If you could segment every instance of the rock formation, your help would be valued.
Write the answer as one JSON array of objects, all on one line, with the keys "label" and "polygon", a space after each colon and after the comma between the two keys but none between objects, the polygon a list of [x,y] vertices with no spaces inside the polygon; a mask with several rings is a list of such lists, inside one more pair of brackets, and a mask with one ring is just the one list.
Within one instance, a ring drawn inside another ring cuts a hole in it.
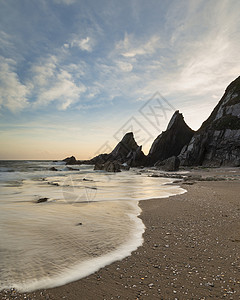
[{"label": "rock formation", "polygon": [[123,138],[116,146],[111,153],[107,154],[101,154],[93,158],[87,163],[91,164],[95,164],[96,168],[105,169],[107,169],[103,166],[108,162],[115,162],[117,161],[120,165],[125,164],[124,168],[121,166],[122,169],[128,169],[128,166],[139,166],[143,164],[145,160],[145,156],[143,152],[142,151],[142,147],[137,145],[132,132],[130,132],[125,134]]},{"label": "rock formation", "polygon": [[121,172],[120,167],[120,165],[118,161],[108,161],[102,164],[98,163],[95,164],[94,169],[95,170],[103,170],[109,172]]},{"label": "rock formation", "polygon": [[127,163],[127,165],[132,166],[137,166],[143,164],[145,157],[144,153],[142,151],[142,146],[138,146],[134,138],[134,136],[132,132],[128,132],[130,133],[125,134],[122,140],[121,140],[110,154],[110,155],[113,159],[118,161],[122,163]]},{"label": "rock formation", "polygon": [[153,166],[156,162],[165,160],[173,156],[178,156],[185,145],[189,143],[194,133],[194,131],[186,124],[182,115],[179,111],[176,111],[172,117],[168,125],[167,130],[161,133],[154,141],[150,149],[149,153],[147,157],[147,166]]},{"label": "rock formation", "polygon": [[179,156],[182,165],[191,166],[195,165],[214,166],[240,166],[240,77],[239,77],[231,83],[227,88],[223,96],[208,119],[204,122],[200,128],[194,135],[189,143],[181,152]]},{"label": "rock formation", "polygon": [[158,161],[154,166],[162,170],[167,171],[177,171],[179,170],[180,162],[179,158],[175,156],[173,156],[167,159],[162,161]]},{"label": "rock formation", "polygon": [[199,165],[210,166],[240,166],[240,76],[229,85],[220,101],[213,111],[209,118],[204,122],[199,130],[195,132],[186,124],[182,115],[179,111],[175,112],[170,121],[166,130],[155,139],[147,156],[142,152],[142,147],[137,145],[132,132],[127,133],[110,154],[101,154],[89,160],[81,161],[77,161],[75,157],[69,157],[64,160],[67,164],[96,164],[95,168],[113,171],[118,171],[122,168],[128,169],[129,167],[148,166],[156,166],[167,169],[176,170],[180,161],[181,165],[190,166]]},{"label": "rock formation", "polygon": [[68,157],[63,160],[65,163],[66,161],[66,165],[73,165],[77,164],[77,161],[75,157],[73,156],[69,157]]}]

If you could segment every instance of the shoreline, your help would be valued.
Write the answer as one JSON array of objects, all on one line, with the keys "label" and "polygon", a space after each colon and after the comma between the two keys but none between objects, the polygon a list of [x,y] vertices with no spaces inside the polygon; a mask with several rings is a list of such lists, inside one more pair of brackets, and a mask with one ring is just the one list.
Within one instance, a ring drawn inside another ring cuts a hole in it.
[{"label": "shoreline", "polygon": [[[189,192],[167,198],[140,201],[139,205],[142,211],[141,218],[146,228],[143,235],[144,243],[129,256],[120,261],[116,261],[93,274],[77,281],[59,287],[28,293],[18,294],[14,291],[6,293],[4,291],[0,293],[1,299],[132,299],[206,299],[210,297],[217,299],[239,299],[240,295],[240,238],[239,234],[240,230],[239,218],[240,214],[240,189],[239,180],[233,181],[214,181],[210,182],[202,181],[190,185],[178,184]],[[219,175],[219,170],[211,170],[211,173]],[[240,173],[239,169],[234,169],[238,174]]]}]

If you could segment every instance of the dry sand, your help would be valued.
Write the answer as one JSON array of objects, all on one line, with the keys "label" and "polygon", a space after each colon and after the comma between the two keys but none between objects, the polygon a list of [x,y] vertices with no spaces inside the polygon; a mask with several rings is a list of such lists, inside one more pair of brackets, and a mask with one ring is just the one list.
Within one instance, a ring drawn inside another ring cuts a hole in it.
[{"label": "dry sand", "polygon": [[143,246],[139,247],[131,256],[116,262],[81,280],[56,288],[38,291],[28,294],[18,294],[14,291],[3,291],[0,295],[1,299],[67,299],[71,300],[106,299],[240,299],[240,180],[240,169],[220,169],[202,171],[197,170],[192,173],[198,174],[233,177],[233,181],[205,181],[197,182],[192,185],[185,184],[181,185],[189,191],[184,194],[165,199],[141,201],[140,205],[143,211],[141,217],[146,227]]}]

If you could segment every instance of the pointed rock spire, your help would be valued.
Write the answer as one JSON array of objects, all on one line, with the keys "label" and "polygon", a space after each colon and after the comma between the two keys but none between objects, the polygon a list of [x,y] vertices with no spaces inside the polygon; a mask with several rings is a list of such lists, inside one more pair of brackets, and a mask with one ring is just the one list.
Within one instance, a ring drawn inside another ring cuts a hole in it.
[{"label": "pointed rock spire", "polygon": [[154,141],[150,149],[149,153],[147,157],[147,165],[152,166],[157,162],[162,161],[170,157],[174,156],[178,156],[184,146],[189,143],[194,133],[194,132],[185,122],[182,114],[177,110],[173,115],[167,127],[166,131],[162,132]]}]

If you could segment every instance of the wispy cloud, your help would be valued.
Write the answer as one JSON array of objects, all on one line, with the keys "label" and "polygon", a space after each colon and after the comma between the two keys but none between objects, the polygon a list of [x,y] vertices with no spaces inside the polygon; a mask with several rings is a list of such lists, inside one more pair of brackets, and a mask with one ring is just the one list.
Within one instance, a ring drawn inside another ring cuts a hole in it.
[{"label": "wispy cloud", "polygon": [[27,106],[28,102],[27,97],[29,92],[28,87],[21,83],[18,76],[16,72],[16,62],[11,59],[6,59],[0,56],[0,108],[3,107],[8,108],[11,112],[16,112],[23,109]]},{"label": "wispy cloud", "polygon": [[118,42],[116,46],[116,50],[120,52],[122,56],[127,57],[134,57],[138,55],[150,55],[154,53],[160,46],[160,40],[159,36],[154,35],[148,40],[143,42],[126,33],[124,39]]},{"label": "wispy cloud", "polygon": [[55,3],[59,4],[63,4],[68,5],[72,4],[76,2],[76,0],[54,0]]},{"label": "wispy cloud", "polygon": [[32,66],[32,72],[33,76],[31,82],[28,84],[32,85],[33,93],[35,93],[36,100],[32,106],[37,107],[45,106],[54,101],[57,103],[58,108],[62,110],[66,110],[69,106],[75,103],[81,99],[81,95],[86,91],[86,87],[80,82],[75,82],[74,78],[70,71],[76,69],[78,65],[71,64],[70,66],[66,65],[66,71],[64,65],[59,64],[58,58],[55,56],[49,56],[42,64]]},{"label": "wispy cloud", "polygon": [[73,47],[78,47],[80,50],[90,52],[94,49],[93,48],[94,42],[92,38],[88,37],[84,38],[74,38],[69,42],[71,43],[66,43],[65,42],[64,47],[68,49],[68,48]]}]

